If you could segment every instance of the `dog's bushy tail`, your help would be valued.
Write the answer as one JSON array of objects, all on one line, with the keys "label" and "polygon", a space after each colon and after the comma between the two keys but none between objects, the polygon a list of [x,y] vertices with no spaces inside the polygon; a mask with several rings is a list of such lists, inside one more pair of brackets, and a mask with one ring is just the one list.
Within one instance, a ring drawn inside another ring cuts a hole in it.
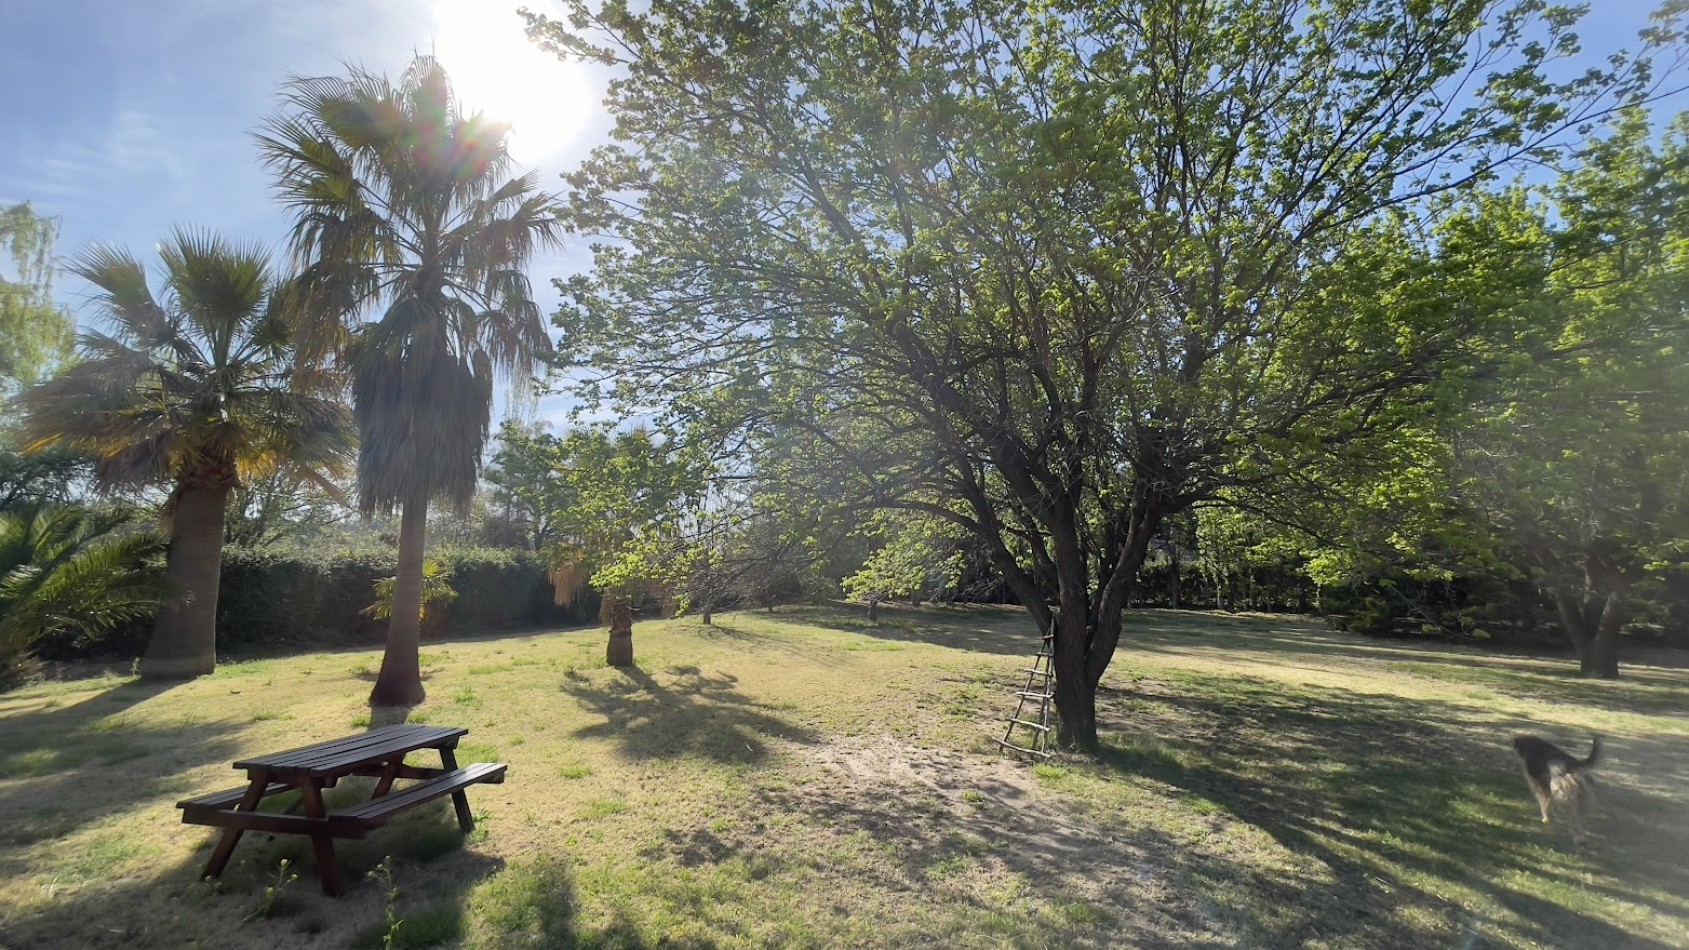
[{"label": "dog's bushy tail", "polygon": [[1588,757],[1574,764],[1571,768],[1572,772],[1579,773],[1591,770],[1598,765],[1602,757],[1603,750],[1601,736],[1593,736],[1592,749]]}]

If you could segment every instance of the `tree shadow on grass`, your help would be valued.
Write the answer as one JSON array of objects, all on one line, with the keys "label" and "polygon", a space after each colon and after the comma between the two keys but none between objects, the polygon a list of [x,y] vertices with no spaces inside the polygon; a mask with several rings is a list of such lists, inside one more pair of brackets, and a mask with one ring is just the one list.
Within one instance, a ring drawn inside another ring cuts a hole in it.
[{"label": "tree shadow on grass", "polygon": [[1235,651],[1271,654],[1275,665],[1285,666],[1284,658],[1301,656],[1314,661],[1337,658],[1377,663],[1381,671],[1398,672],[1438,681],[1471,684],[1526,699],[1553,699],[1590,705],[1616,712],[1673,713],[1689,708],[1689,681],[1683,674],[1630,666],[1618,680],[1599,680],[1582,677],[1571,654],[1520,654],[1431,641],[1418,642],[1363,637],[1330,629],[1315,621],[1274,620],[1152,610],[1129,612],[1122,636],[1122,649],[1175,654]]},{"label": "tree shadow on grass", "polygon": [[745,647],[762,656],[784,654],[816,667],[838,669],[845,665],[840,653],[834,646],[811,639],[790,636],[790,628],[783,629],[778,634],[766,632],[735,622],[735,614],[717,614],[712,625],[698,625],[696,635],[705,640]]},{"label": "tree shadow on grass", "polygon": [[688,939],[664,932],[653,941],[627,912],[616,907],[603,925],[590,925],[581,921],[574,878],[565,858],[545,855],[514,863],[484,883],[470,899],[480,932],[487,936],[481,945],[557,948],[621,948],[637,950],[655,946],[701,950],[715,946],[712,942]]},{"label": "tree shadow on grass", "polygon": [[234,755],[233,724],[224,721],[166,725],[137,725],[118,718],[125,711],[172,688],[175,684],[130,680],[68,705],[31,709],[0,718],[0,836],[0,844],[22,848],[67,836],[112,814],[136,808],[160,796],[189,791],[182,774]]},{"label": "tree shadow on grass", "polygon": [[[970,945],[1089,947],[1195,947],[1278,946],[1240,914],[1229,920],[1213,896],[1217,881],[1238,872],[1213,861],[1155,825],[1121,827],[1069,800],[1026,793],[1022,786],[992,778],[991,764],[1014,771],[1017,767],[996,758],[972,761],[956,788],[946,789],[941,767],[914,784],[883,776],[758,788],[749,815],[781,814],[783,835],[796,826],[808,832],[771,861],[799,865],[818,862],[849,876],[851,892],[867,889],[889,900],[919,905],[919,914],[889,914],[882,939],[887,945],[944,944],[946,934],[971,937]],[[743,860],[769,862],[767,841],[701,827],[671,835],[664,848],[680,866]],[[1399,946],[1414,945],[1404,932]]]},{"label": "tree shadow on grass", "polygon": [[[364,839],[335,841],[336,864],[345,888],[338,898],[321,895],[314,852],[307,837],[246,832],[221,877],[209,882],[198,877],[220,830],[194,827],[182,833],[200,836],[197,847],[167,864],[147,863],[145,855],[134,855],[95,874],[57,880],[42,900],[0,909],[0,947],[81,950],[85,948],[172,948],[182,946],[322,946],[368,948],[399,948],[447,945],[572,947],[603,946],[638,948],[653,945],[630,918],[616,913],[605,924],[587,925],[579,919],[577,892],[564,858],[541,857],[511,865],[477,847],[497,818],[481,818],[481,827],[466,838],[459,830],[450,803],[443,800],[411,810]],[[328,792],[331,809],[369,793],[343,784]],[[482,785],[470,790],[472,808],[478,793],[497,794]],[[661,946],[707,946],[664,939]],[[138,826],[156,820],[137,816]],[[394,930],[388,909],[400,923]]]},{"label": "tree shadow on grass", "polygon": [[736,689],[737,678],[727,673],[707,673],[696,667],[672,667],[656,676],[634,665],[589,675],[573,672],[567,675],[561,689],[605,722],[576,730],[576,736],[616,739],[624,755],[635,759],[696,755],[725,763],[752,763],[766,758],[770,738],[812,745],[816,740],[814,733],[783,718],[775,707],[757,701]]},{"label": "tree shadow on grass", "polygon": [[783,609],[779,615],[783,619],[845,633],[860,635],[890,642],[921,643],[991,655],[1020,655],[1035,652],[1039,642],[1035,627],[1027,614],[1018,608],[964,605],[937,607],[909,607],[882,603],[878,623],[867,621],[863,607],[840,602],[829,606],[802,606]]},{"label": "tree shadow on grass", "polygon": [[246,833],[222,877],[210,882],[198,879],[209,849],[219,832],[200,828],[205,846],[166,867],[125,867],[126,877],[115,872],[63,888],[44,901],[0,915],[0,946],[59,948],[304,945],[382,948],[389,929],[389,888],[398,890],[390,905],[400,922],[391,945],[400,948],[456,944],[468,928],[472,892],[504,871],[504,861],[466,846],[449,808],[441,803],[412,811],[365,840],[336,842],[337,862],[345,890],[335,899],[321,894],[309,840],[301,836]]},{"label": "tree shadow on grass", "polygon": [[[1098,714],[1108,733],[1100,768],[1155,780],[1207,801],[1328,869],[1320,880],[1277,881],[1245,872],[1234,877],[1253,905],[1294,909],[1309,904],[1346,909],[1339,915],[1287,914],[1271,942],[1324,938],[1391,946],[1380,926],[1401,927],[1391,911],[1409,903],[1442,920],[1418,939],[1444,942],[1462,933],[1502,931],[1513,940],[1563,947],[1660,948],[1668,944],[1621,928],[1594,912],[1610,897],[1649,905],[1668,917],[1689,913],[1689,902],[1660,896],[1689,894],[1689,878],[1679,858],[1689,847],[1689,826],[1662,824],[1661,816],[1682,810],[1678,803],[1651,792],[1617,784],[1602,788],[1603,807],[1593,829],[1604,837],[1583,852],[1572,848],[1563,832],[1539,825],[1507,740],[1528,724],[1500,718],[1476,724],[1439,704],[1326,688],[1312,695],[1279,684],[1186,676],[1167,694],[1117,691],[1105,696]],[[1480,919],[1447,894],[1468,887],[1506,910],[1505,918]]]}]

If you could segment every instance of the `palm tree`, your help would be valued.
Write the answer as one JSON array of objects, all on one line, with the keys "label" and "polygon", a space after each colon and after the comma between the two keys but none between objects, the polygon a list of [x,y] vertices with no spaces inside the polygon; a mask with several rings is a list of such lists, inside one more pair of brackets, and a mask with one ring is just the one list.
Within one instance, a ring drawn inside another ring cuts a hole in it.
[{"label": "palm tree", "polygon": [[0,512],[0,682],[34,642],[45,636],[101,633],[123,622],[148,617],[156,610],[166,586],[151,560],[163,547],[161,540],[150,532],[125,530],[128,519],[113,514],[92,512],[81,507],[40,505],[32,509]]},{"label": "palm tree", "polygon": [[366,515],[401,508],[399,556],[386,650],[371,705],[410,705],[423,700],[418,647],[428,506],[438,499],[464,508],[472,497],[488,435],[495,378],[524,382],[551,346],[523,268],[538,245],[555,245],[560,227],[533,174],[507,179],[506,125],[462,112],[446,73],[431,57],[417,57],[396,83],[356,69],[347,77],[296,79],[283,91],[284,108],[257,138],[282,200],[296,215],[291,247],[306,279],[313,315],[338,315],[337,322],[321,321],[306,334],[314,349],[333,354],[351,371],[359,439],[359,506]]},{"label": "palm tree", "polygon": [[295,360],[293,324],[266,255],[257,247],[237,246],[211,234],[178,230],[160,246],[164,280],[162,297],[154,298],[143,265],[124,248],[95,247],[76,257],[70,270],[98,288],[94,299],[112,332],[89,331],[80,336],[79,361],[63,374],[21,395],[29,451],[63,443],[92,457],[94,480],[104,488],[165,484],[172,489],[166,507],[170,538],[165,569],[173,596],[161,609],[140,672],[148,678],[180,678],[210,673],[215,667],[216,612],[225,516],[231,490],[245,478],[280,470],[324,484],[350,457],[353,436],[336,377]]}]

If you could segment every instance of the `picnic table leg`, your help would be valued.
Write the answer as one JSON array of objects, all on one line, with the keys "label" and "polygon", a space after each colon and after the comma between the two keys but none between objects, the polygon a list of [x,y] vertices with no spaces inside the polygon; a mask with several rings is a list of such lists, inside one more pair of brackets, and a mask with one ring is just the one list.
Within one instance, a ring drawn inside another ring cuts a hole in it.
[{"label": "picnic table leg", "polygon": [[401,754],[386,765],[373,791],[371,799],[380,798],[389,793],[399,770],[402,766],[406,754]]},{"label": "picnic table leg", "polygon": [[[330,896],[336,896],[342,891],[332,837],[326,834],[311,834],[323,894]],[[326,818],[327,814],[320,789],[314,781],[306,779],[299,786],[307,817]]]},{"label": "picnic table leg", "polygon": [[[243,828],[226,828],[202,872],[202,879],[219,877],[224,869],[243,833]],[[248,790],[234,810],[246,812],[254,811],[262,799],[269,783],[267,773],[260,772],[252,777]]]},{"label": "picnic table leg", "polygon": [[[466,790],[459,789],[451,794],[457,817],[462,833],[467,834],[474,830],[474,820],[467,801]],[[458,768],[454,749],[450,747],[444,747],[440,749],[443,768],[452,772]]]}]

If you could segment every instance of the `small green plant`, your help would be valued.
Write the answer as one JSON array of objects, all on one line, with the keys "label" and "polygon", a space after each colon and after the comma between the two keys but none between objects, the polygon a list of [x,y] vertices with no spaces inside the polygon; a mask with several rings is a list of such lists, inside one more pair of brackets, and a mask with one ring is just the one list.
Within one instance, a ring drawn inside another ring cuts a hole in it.
[{"label": "small green plant", "polygon": [[590,821],[623,813],[628,810],[628,805],[624,802],[619,800],[606,798],[593,801],[587,804],[581,812],[581,819]]},{"label": "small green plant", "polygon": [[292,870],[293,862],[287,858],[282,858],[279,863],[271,883],[266,886],[260,902],[253,912],[243,919],[243,923],[271,917],[284,905],[286,888],[298,880],[298,874]]},{"label": "small green plant", "polygon": [[[434,559],[424,561],[421,618],[427,618],[430,605],[445,605],[456,599],[457,593],[450,585],[452,571]],[[390,620],[397,577],[385,577],[374,582],[375,601],[361,611],[364,615],[376,620]]]},{"label": "small green plant", "polygon": [[383,950],[390,950],[395,946],[403,921],[397,913],[396,904],[400,892],[394,881],[391,855],[383,857],[382,861],[367,874],[370,879],[380,881],[384,890],[386,930],[382,938]]},{"label": "small green plant", "polygon": [[929,879],[936,881],[952,877],[966,870],[968,863],[968,858],[963,855],[949,855],[933,863],[926,872]]},{"label": "small green plant", "polygon": [[1114,922],[1114,916],[1103,908],[1080,901],[1074,901],[1056,904],[1056,912],[1070,924],[1087,927],[1104,927]]}]

